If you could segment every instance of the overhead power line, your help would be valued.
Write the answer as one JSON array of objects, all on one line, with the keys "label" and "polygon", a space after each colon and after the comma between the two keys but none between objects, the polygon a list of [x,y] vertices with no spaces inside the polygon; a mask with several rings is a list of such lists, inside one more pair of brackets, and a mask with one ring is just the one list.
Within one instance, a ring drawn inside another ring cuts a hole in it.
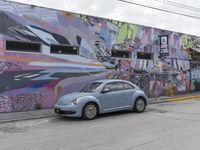
[{"label": "overhead power line", "polygon": [[153,0],[155,1],[168,4],[169,5],[177,7],[184,9],[187,9],[188,10],[200,12],[200,8],[195,7],[186,5],[184,4],[179,3],[170,1],[168,0]]},{"label": "overhead power line", "polygon": [[160,8],[150,6],[141,4],[140,3],[132,2],[125,0],[116,0],[124,3],[125,3],[139,6],[152,9],[165,12],[178,15],[181,16],[192,18],[197,19],[198,19],[199,21],[200,17],[187,14],[183,13],[170,10],[168,10]]}]

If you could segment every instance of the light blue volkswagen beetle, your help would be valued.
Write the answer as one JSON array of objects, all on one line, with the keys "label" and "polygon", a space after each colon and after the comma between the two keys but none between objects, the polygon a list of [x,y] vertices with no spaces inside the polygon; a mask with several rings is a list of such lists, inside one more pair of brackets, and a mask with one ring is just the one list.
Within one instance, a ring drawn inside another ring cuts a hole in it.
[{"label": "light blue volkswagen beetle", "polygon": [[144,111],[148,103],[148,99],[144,92],[138,87],[130,82],[122,80],[115,80],[117,79],[111,80],[106,79],[104,80],[100,80],[92,82],[84,88],[79,92],[69,94],[65,95],[58,100],[55,106],[55,111],[56,113],[64,116],[75,117],[81,117],[84,119],[90,120],[93,119],[99,114],[107,113],[116,111],[127,110],[132,110],[136,112],[140,113]]}]

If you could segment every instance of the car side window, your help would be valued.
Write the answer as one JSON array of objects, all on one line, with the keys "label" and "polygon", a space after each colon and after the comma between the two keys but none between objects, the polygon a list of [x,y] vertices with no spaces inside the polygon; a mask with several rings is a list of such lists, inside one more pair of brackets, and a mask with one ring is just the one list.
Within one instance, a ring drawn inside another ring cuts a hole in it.
[{"label": "car side window", "polygon": [[134,89],[135,88],[131,85],[127,83],[123,83],[123,89],[126,90],[130,89]]},{"label": "car side window", "polygon": [[116,82],[114,83],[109,83],[105,85],[104,89],[109,89],[110,92],[116,91],[120,90],[120,87],[118,83]]},{"label": "car side window", "polygon": [[117,91],[126,90],[131,89],[135,88],[134,87],[127,83],[119,82],[112,82],[114,83],[109,83],[105,85],[104,89],[109,89],[110,92]]}]

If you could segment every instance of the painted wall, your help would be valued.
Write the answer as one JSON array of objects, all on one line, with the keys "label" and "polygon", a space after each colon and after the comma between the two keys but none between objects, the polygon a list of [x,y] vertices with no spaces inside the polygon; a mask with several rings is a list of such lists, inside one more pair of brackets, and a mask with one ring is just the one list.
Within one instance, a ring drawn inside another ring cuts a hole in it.
[{"label": "painted wall", "polygon": [[[168,95],[169,86],[173,85],[175,93],[192,90],[195,90],[195,85],[200,79],[199,75],[200,69],[199,65],[194,65],[191,69],[190,56],[188,49],[191,47],[198,49],[200,38],[188,35],[125,23],[116,21],[71,13],[15,3],[0,1],[0,112],[26,111],[36,109],[53,107],[57,99],[65,94],[80,90],[86,84],[94,80],[105,78],[117,78],[129,80],[141,87],[149,96],[162,95]],[[6,51],[6,40],[15,40],[27,42],[38,42],[42,43],[42,53],[18,52]],[[58,54],[50,54],[50,44],[65,44],[75,46],[79,46],[80,52],[78,56]],[[160,35],[168,35],[169,41],[169,55],[165,57],[160,57]],[[130,51],[132,55],[132,59],[115,59],[111,58],[111,49],[116,49]],[[153,57],[151,60],[137,59],[137,51],[153,53]],[[113,67],[113,69],[105,69],[109,66]]]}]

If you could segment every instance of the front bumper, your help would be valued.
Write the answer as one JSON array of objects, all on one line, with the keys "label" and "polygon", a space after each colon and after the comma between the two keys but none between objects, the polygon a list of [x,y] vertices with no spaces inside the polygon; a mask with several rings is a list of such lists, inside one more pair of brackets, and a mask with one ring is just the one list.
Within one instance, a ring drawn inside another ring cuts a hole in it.
[{"label": "front bumper", "polygon": [[56,104],[54,108],[55,112],[56,113],[63,116],[76,117],[81,117],[82,115],[82,106],[80,105],[71,105],[73,104],[65,105],[60,105]]}]

